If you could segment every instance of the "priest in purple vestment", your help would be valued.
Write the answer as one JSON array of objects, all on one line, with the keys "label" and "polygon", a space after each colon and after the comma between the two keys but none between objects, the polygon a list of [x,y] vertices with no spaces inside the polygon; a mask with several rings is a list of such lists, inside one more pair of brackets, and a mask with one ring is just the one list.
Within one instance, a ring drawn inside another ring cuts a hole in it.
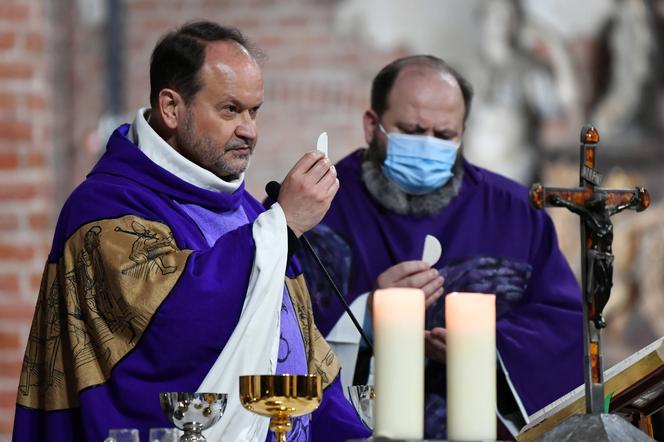
[{"label": "priest in purple vestment", "polygon": [[323,402],[313,414],[295,419],[288,441],[337,441],[369,435],[340,389],[338,361],[314,324],[310,298],[297,262],[288,247],[322,218],[339,186],[332,163],[317,151],[305,154],[284,179],[278,201],[267,211],[245,191],[244,174],[257,141],[256,117],[263,100],[263,79],[255,51],[238,30],[207,22],[194,22],[166,35],[154,49],[150,71],[150,108],[139,109],[132,124],[119,127],[109,138],[106,152],[82,184],[70,195],[61,212],[44,273],[21,373],[13,437],[13,441],[103,441],[111,428],[138,428],[144,442],[151,427],[170,426],[159,406],[159,392],[200,391],[228,393],[228,405],[220,421],[206,432],[207,441],[262,441],[274,439],[268,428],[269,419],[244,410],[239,401],[239,376],[247,374],[319,374],[324,385]]},{"label": "priest in purple vestment", "polygon": [[[464,160],[462,140],[472,101],[472,86],[459,73],[440,58],[420,55],[395,60],[380,71],[372,83],[371,108],[363,114],[364,133],[368,147],[356,150],[335,165],[341,186],[321,224],[307,234],[349,303],[365,302],[372,289],[404,285],[424,289],[427,301],[427,325],[423,335],[426,350],[425,435],[430,438],[446,438],[446,388],[444,294],[452,292],[494,293],[497,300],[497,356],[499,364],[499,410],[514,434],[530,414],[583,383],[582,305],[580,288],[559,248],[553,224],[546,212],[531,208],[525,187]],[[309,285],[317,325],[330,342],[342,335],[343,307],[311,258],[302,250],[301,259]],[[432,267],[421,260],[426,235],[434,235],[442,245],[442,258]],[[354,383],[366,383],[366,350],[360,345]],[[372,317],[366,313],[364,324],[370,334]]]}]

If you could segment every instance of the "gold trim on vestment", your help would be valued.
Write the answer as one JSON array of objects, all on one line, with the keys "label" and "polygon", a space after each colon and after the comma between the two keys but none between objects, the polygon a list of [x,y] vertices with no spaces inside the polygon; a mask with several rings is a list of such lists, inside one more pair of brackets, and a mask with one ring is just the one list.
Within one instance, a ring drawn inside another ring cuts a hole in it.
[{"label": "gold trim on vestment", "polygon": [[164,224],[128,215],[120,218],[95,221],[82,226],[66,241],[61,258],[55,263],[46,263],[21,373],[17,401],[18,405],[45,410],[55,410],[76,407],[78,403],[78,393],[84,388],[104,383],[109,377],[112,367],[136,346],[155,311],[175,285],[184,269],[190,250],[177,249],[171,230]]},{"label": "gold trim on vestment", "polygon": [[309,374],[316,374],[321,376],[324,389],[331,384],[339,373],[341,367],[335,355],[329,345],[315,325],[312,306],[308,289],[302,273],[299,276],[293,279],[286,278],[286,283],[295,311],[302,334],[305,350],[307,357]]}]

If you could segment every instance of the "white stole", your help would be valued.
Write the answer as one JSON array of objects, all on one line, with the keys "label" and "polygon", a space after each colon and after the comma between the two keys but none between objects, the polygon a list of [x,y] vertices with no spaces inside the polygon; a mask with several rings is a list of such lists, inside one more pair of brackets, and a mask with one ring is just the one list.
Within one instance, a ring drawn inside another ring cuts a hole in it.
[{"label": "white stole", "polygon": [[265,441],[269,425],[269,418],[262,417],[245,410],[239,401],[239,376],[254,374],[275,374],[280,332],[280,317],[287,257],[287,229],[285,216],[282,209],[277,203],[269,210],[261,214],[254,223],[252,232],[255,243],[255,255],[248,288],[240,318],[230,338],[216,361],[196,391],[228,393],[227,407],[220,421],[203,433],[209,441],[236,442]]}]

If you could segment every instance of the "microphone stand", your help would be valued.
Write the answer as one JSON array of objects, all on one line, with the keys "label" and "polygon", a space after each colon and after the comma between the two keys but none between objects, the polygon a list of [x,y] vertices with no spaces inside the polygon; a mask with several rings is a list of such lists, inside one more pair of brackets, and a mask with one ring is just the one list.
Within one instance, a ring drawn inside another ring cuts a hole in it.
[{"label": "microphone stand", "polygon": [[346,312],[349,316],[355,327],[360,334],[366,345],[373,355],[373,346],[353,313],[349,305],[345,299],[329,274],[326,268],[316,253],[308,240],[303,234],[300,239],[317,263],[318,265],[325,275],[327,280],[332,287],[339,300],[342,304]]}]

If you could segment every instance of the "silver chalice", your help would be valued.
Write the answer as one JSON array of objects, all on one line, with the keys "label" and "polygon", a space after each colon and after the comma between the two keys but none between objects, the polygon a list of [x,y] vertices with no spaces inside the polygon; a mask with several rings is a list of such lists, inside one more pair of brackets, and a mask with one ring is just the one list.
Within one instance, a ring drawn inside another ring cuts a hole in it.
[{"label": "silver chalice", "polygon": [[362,422],[369,430],[373,431],[373,414],[375,394],[373,385],[354,385],[348,387],[348,391],[349,399],[355,410]]},{"label": "silver chalice", "polygon": [[178,428],[185,432],[180,438],[180,442],[203,442],[207,439],[202,435],[202,431],[210,427],[219,421],[225,410],[227,402],[227,395],[223,393],[195,392],[169,392],[165,393],[160,393],[160,404],[167,418]]}]

